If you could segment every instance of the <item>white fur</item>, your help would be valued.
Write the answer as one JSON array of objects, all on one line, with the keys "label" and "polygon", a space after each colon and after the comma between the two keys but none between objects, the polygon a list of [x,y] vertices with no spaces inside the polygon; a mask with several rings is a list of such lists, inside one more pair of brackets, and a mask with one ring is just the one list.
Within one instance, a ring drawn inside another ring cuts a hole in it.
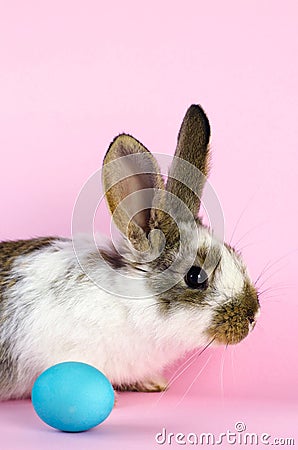
[{"label": "white fur", "polygon": [[244,286],[245,278],[244,274],[246,274],[245,266],[241,262],[241,261],[236,255],[236,254],[228,250],[226,246],[222,246],[222,254],[219,269],[221,269],[224,274],[219,275],[219,271],[217,271],[215,281],[215,285],[216,291],[220,293],[225,295],[226,299],[230,299],[236,296],[242,292]]},{"label": "white fur", "polygon": [[[135,280],[129,279],[120,271],[111,271],[102,260],[94,271],[93,276],[97,284],[84,275],[75,255],[71,240],[56,241],[50,247],[16,258],[12,273],[21,277],[17,284],[8,291],[8,308],[12,313],[6,324],[5,334],[9,341],[14,341],[14,355],[18,357],[18,382],[11,395],[17,397],[28,395],[36,376],[47,367],[62,361],[82,361],[93,365],[105,373],[113,384],[127,384],[139,381],[147,381],[159,376],[163,368],[186,351],[204,344],[206,340],[204,333],[212,318],[211,312],[198,310],[195,315],[193,311],[182,310],[168,317],[163,317],[158,313],[156,303],[147,285],[144,276],[138,279],[138,289],[142,291],[142,299],[131,299],[126,297],[135,293]],[[83,237],[81,241],[80,262],[88,259],[94,250],[94,244],[91,239]],[[98,286],[105,277],[113,288],[114,294],[109,293]],[[71,277],[67,278],[67,270],[71,270]]]}]

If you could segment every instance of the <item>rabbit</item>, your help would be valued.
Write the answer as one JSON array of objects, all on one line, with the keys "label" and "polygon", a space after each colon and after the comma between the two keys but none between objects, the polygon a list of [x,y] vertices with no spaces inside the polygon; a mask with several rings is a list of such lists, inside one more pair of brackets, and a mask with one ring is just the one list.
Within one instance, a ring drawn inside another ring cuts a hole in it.
[{"label": "rabbit", "polygon": [[167,381],[163,375],[165,368],[188,352],[205,345],[236,344],[246,337],[254,327],[260,311],[258,292],[249,276],[241,255],[229,245],[216,238],[199,216],[202,194],[209,170],[210,148],[210,124],[201,106],[191,105],[185,115],[178,135],[177,148],[166,181],[161,174],[156,159],[138,140],[127,134],[118,135],[110,145],[104,158],[102,176],[107,204],[120,234],[120,241],[118,246],[100,236],[79,235],[76,239],[76,252],[72,238],[46,237],[14,241],[0,242],[0,400],[29,398],[33,384],[39,374],[52,365],[65,361],[80,361],[93,365],[106,375],[115,389],[145,392],[158,392],[167,389]]}]

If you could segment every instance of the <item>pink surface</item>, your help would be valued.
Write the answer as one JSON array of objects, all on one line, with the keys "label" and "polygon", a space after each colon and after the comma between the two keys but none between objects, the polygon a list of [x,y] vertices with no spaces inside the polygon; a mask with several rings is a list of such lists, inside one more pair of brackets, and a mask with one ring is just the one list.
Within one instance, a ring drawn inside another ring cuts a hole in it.
[{"label": "pink surface", "polygon": [[[120,449],[125,450],[135,449],[192,448],[221,448],[225,449],[254,448],[268,448],[277,445],[275,438],[283,448],[295,448],[295,446],[282,444],[282,439],[292,439],[297,444],[298,434],[296,425],[298,418],[298,412],[295,404],[280,402],[277,409],[277,404],[271,401],[257,401],[233,399],[189,398],[182,401],[179,396],[168,393],[162,398],[157,394],[123,393],[118,397],[118,404],[105,423],[87,432],[75,434],[62,432],[52,429],[41,422],[35,414],[29,401],[8,402],[0,405],[0,418],[2,426],[1,435],[1,443],[6,450],[24,449],[63,450],[71,449],[76,450]],[[210,433],[214,436],[215,441],[219,442],[220,434],[229,432],[236,435],[230,434],[229,441],[227,437],[222,437],[222,444],[206,445],[206,437],[203,445],[192,445],[188,442],[196,438],[190,434],[195,433],[200,443],[201,434]],[[255,434],[253,443],[259,442],[255,445],[244,445],[244,435]],[[183,433],[185,437],[177,437],[178,433]],[[174,441],[186,441],[184,445]],[[160,433],[164,433],[156,437]]]},{"label": "pink surface", "polygon": [[[225,215],[227,241],[237,225],[233,243],[244,237],[239,244],[253,278],[257,277],[268,262],[273,264],[263,276],[264,288],[273,288],[261,296],[262,313],[257,327],[247,340],[234,348],[208,350],[174,382],[169,393],[148,413],[152,396],[125,394],[119,399],[119,406],[103,426],[87,434],[72,436],[47,431],[34,417],[29,402],[16,402],[0,405],[1,426],[6,448],[140,448],[140,442],[144,442],[144,448],[154,448],[153,435],[165,424],[176,428],[208,431],[211,427],[223,431],[237,420],[246,420],[250,430],[257,431],[264,425],[264,431],[277,436],[293,435],[297,420],[291,410],[297,405],[298,360],[297,355],[297,181],[298,117],[297,83],[298,75],[297,2],[288,0],[281,1],[169,2],[72,2],[68,1],[38,2],[7,1],[0,9],[0,123],[1,173],[0,186],[1,216],[0,239],[12,239],[43,235],[70,235],[71,215],[76,197],[85,181],[100,165],[107,147],[114,136],[123,131],[133,134],[153,151],[173,154],[178,128],[186,108],[192,103],[201,103],[209,116],[212,127],[213,168],[211,181],[220,198]],[[170,400],[176,396],[182,400],[178,406]],[[107,215],[101,230],[108,230]]]}]

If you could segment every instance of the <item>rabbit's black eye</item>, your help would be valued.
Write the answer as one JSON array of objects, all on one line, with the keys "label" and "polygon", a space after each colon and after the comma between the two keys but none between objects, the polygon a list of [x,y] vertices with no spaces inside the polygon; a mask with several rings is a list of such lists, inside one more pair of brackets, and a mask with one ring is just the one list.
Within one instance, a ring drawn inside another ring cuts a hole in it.
[{"label": "rabbit's black eye", "polygon": [[197,288],[203,290],[207,289],[208,285],[208,276],[204,269],[198,266],[192,266],[188,272],[185,277],[185,281],[188,286],[192,288]]}]

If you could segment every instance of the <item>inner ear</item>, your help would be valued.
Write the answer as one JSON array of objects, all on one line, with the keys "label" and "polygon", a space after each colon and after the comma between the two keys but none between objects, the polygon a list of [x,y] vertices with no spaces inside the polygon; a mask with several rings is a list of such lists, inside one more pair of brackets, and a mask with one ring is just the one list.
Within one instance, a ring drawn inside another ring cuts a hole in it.
[{"label": "inner ear", "polygon": [[135,235],[136,239],[145,239],[150,229],[150,219],[151,209],[156,191],[165,189],[163,180],[157,162],[150,152],[138,141],[131,136],[127,135],[120,135],[111,144],[104,159],[103,177],[103,181],[107,202],[115,223],[119,230],[129,238]]},{"label": "inner ear", "polygon": [[150,220],[151,208],[155,192],[154,189],[154,181],[151,174],[147,174],[142,174],[129,176],[119,182],[118,188],[121,192],[121,199],[120,201],[127,212],[132,221],[144,231],[146,235],[150,232],[150,228],[149,224]]}]

